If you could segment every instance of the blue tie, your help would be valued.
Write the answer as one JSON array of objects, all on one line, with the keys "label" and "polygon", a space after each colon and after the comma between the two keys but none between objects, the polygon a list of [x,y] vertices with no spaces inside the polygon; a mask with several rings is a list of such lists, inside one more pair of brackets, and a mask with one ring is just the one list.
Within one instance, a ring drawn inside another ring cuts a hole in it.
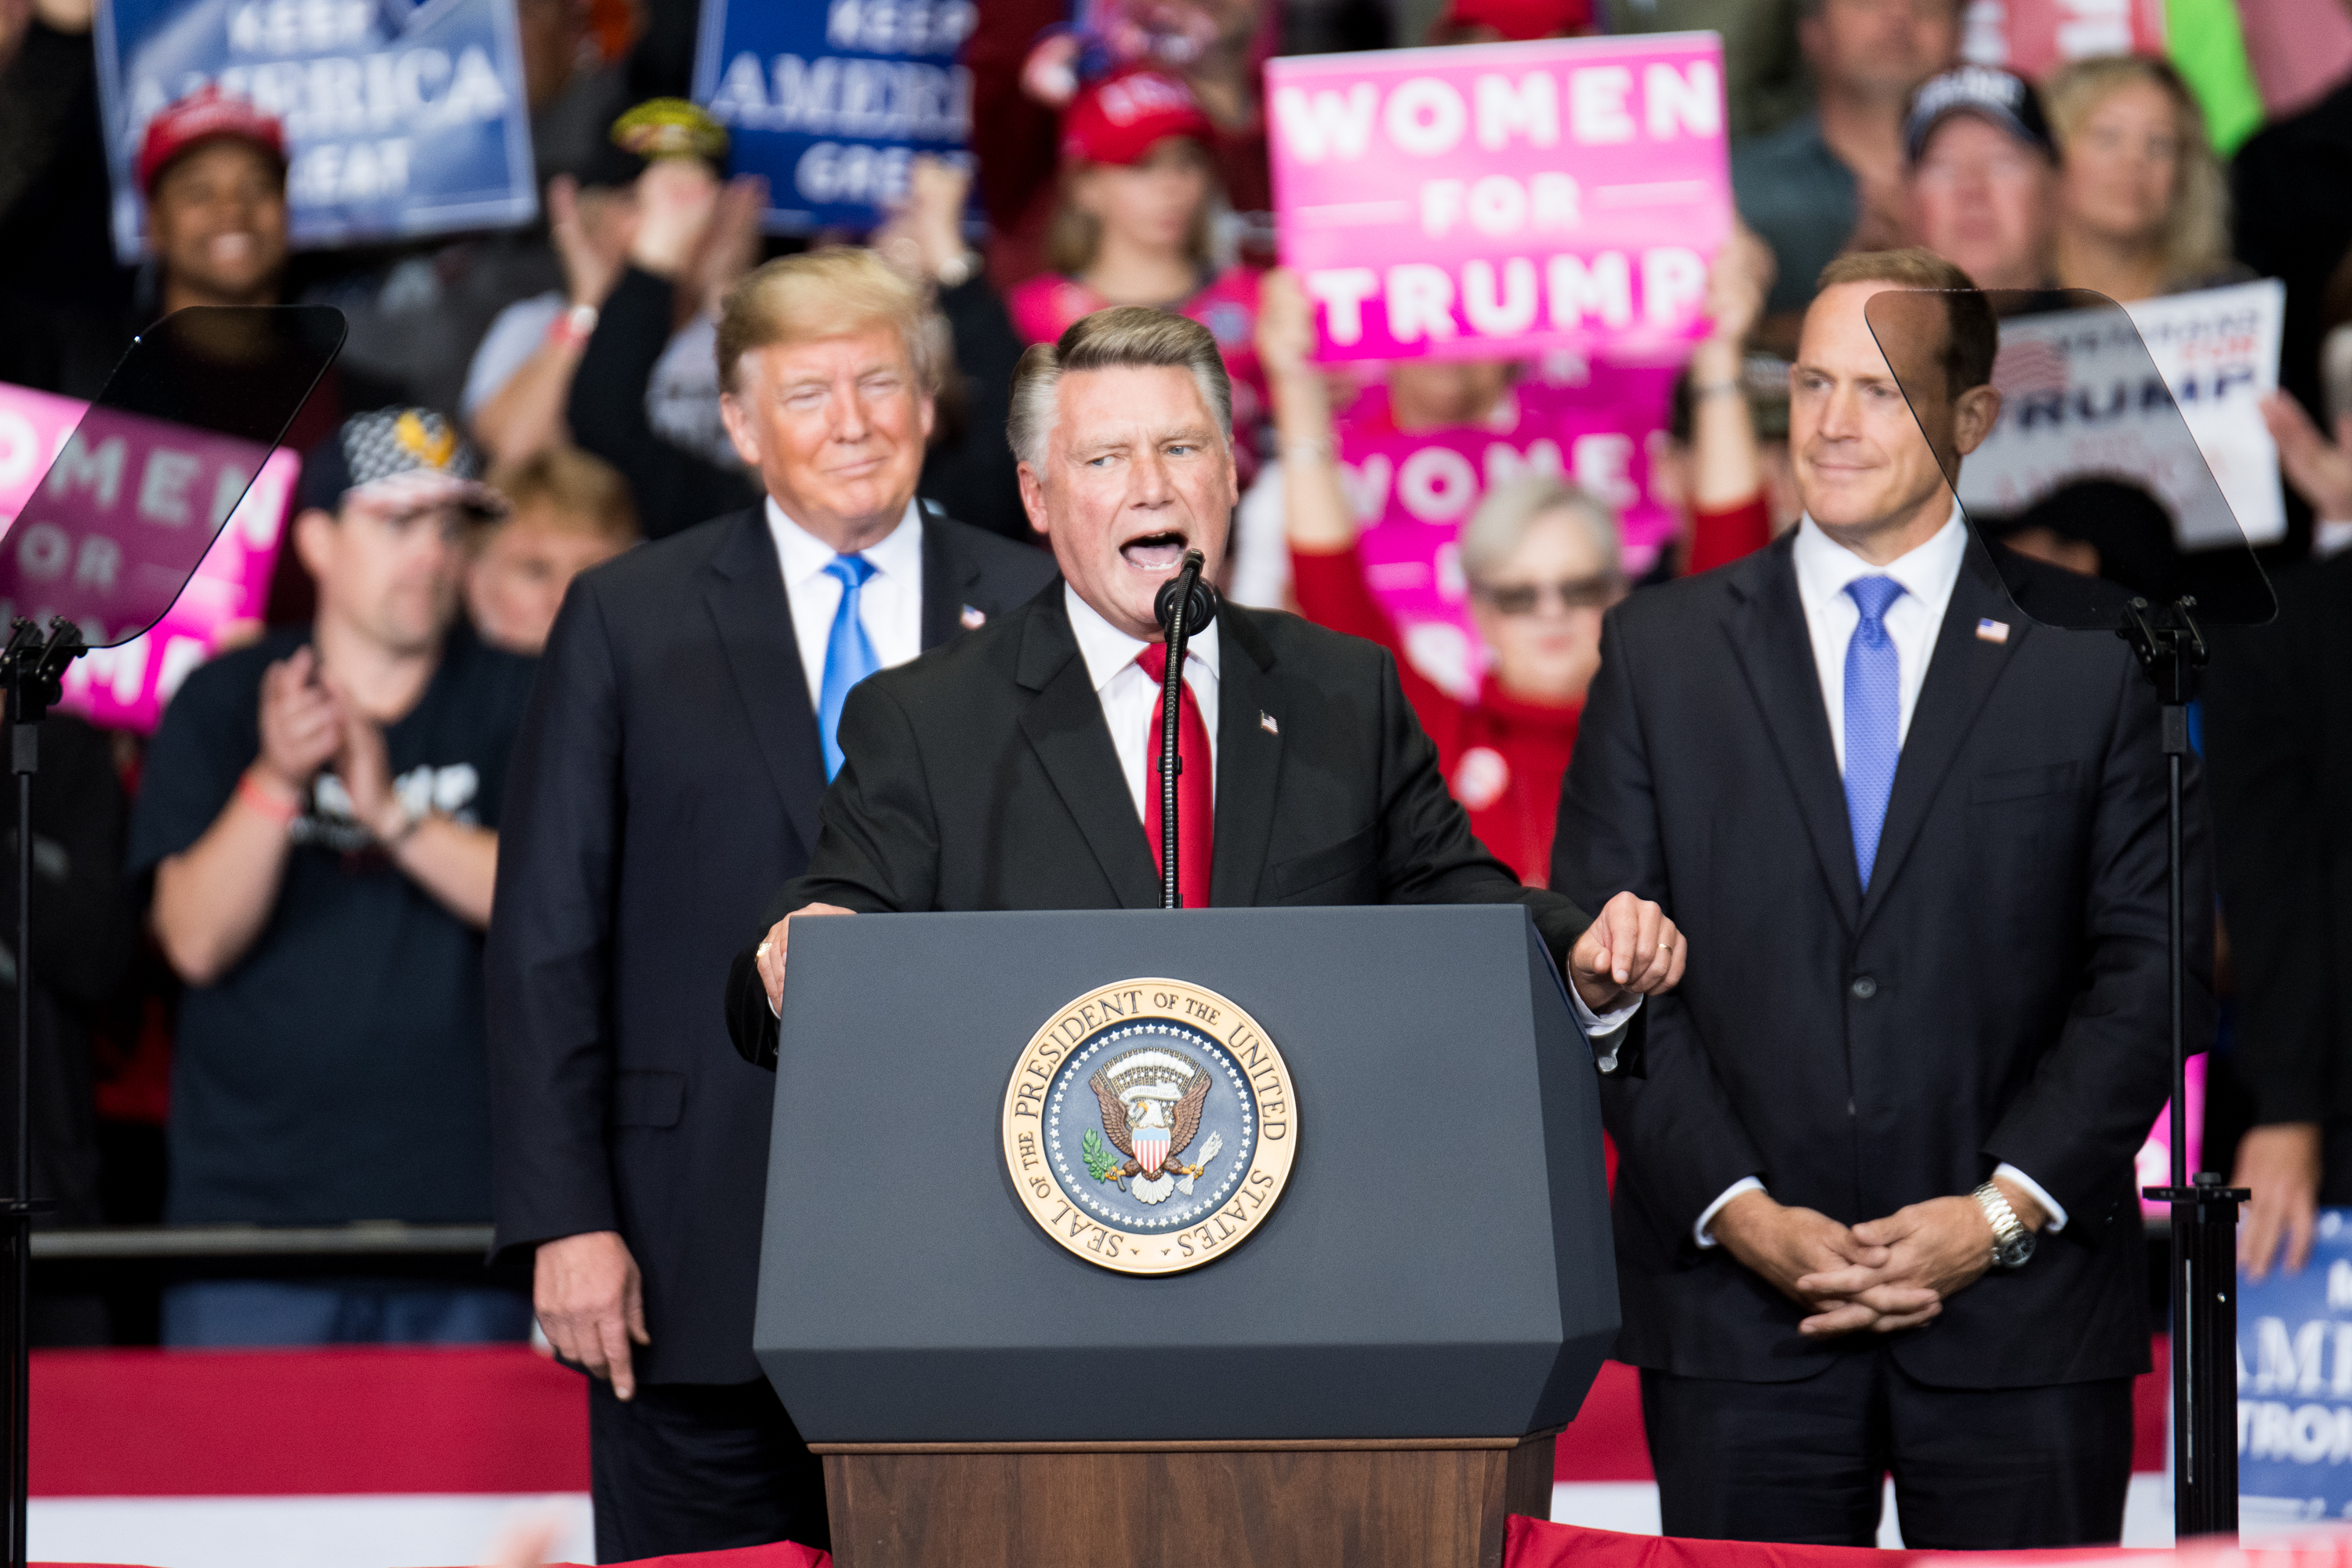
[{"label": "blue tie", "polygon": [[1843,677],[1844,785],[1859,879],[1864,892],[1869,887],[1899,754],[1900,658],[1883,621],[1886,609],[1905,591],[1901,584],[1884,576],[1866,576],[1849,583],[1845,588],[1861,612],[1846,652]]},{"label": "blue tie", "polygon": [[837,774],[844,761],[836,735],[844,704],[851,687],[880,668],[880,660],[863,625],[859,611],[861,588],[877,568],[859,555],[837,555],[824,569],[842,584],[842,595],[830,630],[819,702],[819,721],[828,781]]}]

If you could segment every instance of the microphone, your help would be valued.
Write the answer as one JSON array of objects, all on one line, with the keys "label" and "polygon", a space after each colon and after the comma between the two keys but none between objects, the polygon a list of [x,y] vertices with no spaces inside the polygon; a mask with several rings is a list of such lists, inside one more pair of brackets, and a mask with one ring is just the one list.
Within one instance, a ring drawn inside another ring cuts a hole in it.
[{"label": "microphone", "polygon": [[1186,551],[1179,574],[1161,586],[1155,600],[1155,616],[1164,632],[1170,630],[1177,602],[1181,595],[1188,607],[1183,632],[1188,639],[1212,623],[1221,605],[1221,599],[1214,587],[1200,578],[1205,558],[1198,549]]},{"label": "microphone", "polygon": [[1205,556],[1197,549],[1186,550],[1178,574],[1160,589],[1155,600],[1155,615],[1165,634],[1167,661],[1163,682],[1160,784],[1162,810],[1161,856],[1163,909],[1174,910],[1182,907],[1179,874],[1179,776],[1182,764],[1179,748],[1183,663],[1190,637],[1212,623],[1220,605],[1214,588],[1201,580]]}]

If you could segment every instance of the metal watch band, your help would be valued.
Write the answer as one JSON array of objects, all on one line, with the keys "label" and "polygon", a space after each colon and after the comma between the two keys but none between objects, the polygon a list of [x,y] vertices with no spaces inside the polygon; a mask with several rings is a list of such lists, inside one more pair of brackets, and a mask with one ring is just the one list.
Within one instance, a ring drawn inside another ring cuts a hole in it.
[{"label": "metal watch band", "polygon": [[1984,1212],[1993,1230],[1992,1256],[1994,1268],[2015,1267],[2004,1256],[2013,1251],[2018,1241],[2028,1234],[2011,1205],[1996,1184],[1989,1181],[1979,1185],[1972,1194]]}]

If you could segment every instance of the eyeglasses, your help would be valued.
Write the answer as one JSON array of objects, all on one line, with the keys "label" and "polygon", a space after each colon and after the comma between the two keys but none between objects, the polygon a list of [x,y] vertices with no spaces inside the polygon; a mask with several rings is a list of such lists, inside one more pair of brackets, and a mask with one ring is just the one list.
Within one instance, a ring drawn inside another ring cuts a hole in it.
[{"label": "eyeglasses", "polygon": [[1498,613],[1511,617],[1537,614],[1546,599],[1556,599],[1563,611],[1604,608],[1612,604],[1622,589],[1622,578],[1613,573],[1550,584],[1474,584],[1473,592]]}]

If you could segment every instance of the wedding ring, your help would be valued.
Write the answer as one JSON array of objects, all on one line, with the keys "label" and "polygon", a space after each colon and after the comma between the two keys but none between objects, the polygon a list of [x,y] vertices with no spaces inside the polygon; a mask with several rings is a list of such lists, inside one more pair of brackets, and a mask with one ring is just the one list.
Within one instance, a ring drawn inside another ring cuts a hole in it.
[{"label": "wedding ring", "polygon": [[755,959],[764,959],[769,953],[771,943],[768,940],[762,940],[757,946],[755,950]]},{"label": "wedding ring", "polygon": [[1670,950],[1673,946],[1673,940],[1670,938],[1661,942],[1660,946],[1661,950]]}]

